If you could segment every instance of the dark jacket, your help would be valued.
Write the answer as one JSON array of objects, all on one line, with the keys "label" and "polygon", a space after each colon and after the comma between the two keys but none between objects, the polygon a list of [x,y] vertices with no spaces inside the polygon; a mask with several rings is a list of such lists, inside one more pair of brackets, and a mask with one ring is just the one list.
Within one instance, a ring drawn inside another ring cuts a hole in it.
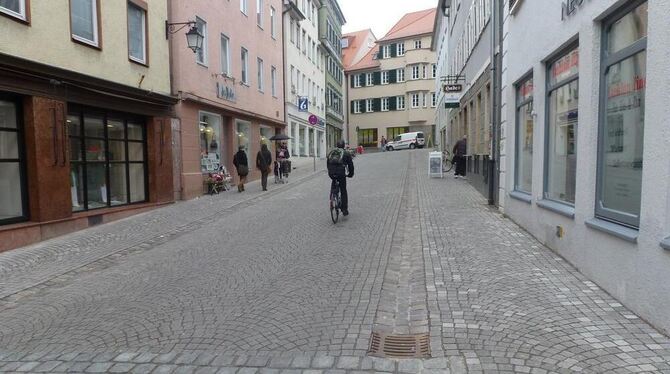
[{"label": "dark jacket", "polygon": [[[244,176],[248,175],[248,161],[247,156],[245,152],[241,150],[240,150],[234,155],[233,162],[233,163],[237,170],[239,175]],[[240,173],[240,166],[245,166],[247,170],[245,174]]]},{"label": "dark jacket", "polygon": [[351,178],[354,176],[354,166],[353,161],[351,156],[347,150],[341,149],[344,153],[342,160],[342,163],[336,163],[331,161],[329,157],[327,157],[327,165],[328,173],[331,178],[339,178],[347,176]]},{"label": "dark jacket", "polygon": [[256,167],[262,171],[260,172],[267,172],[272,163],[272,158],[271,153],[268,149],[267,145],[263,144],[260,151],[257,153],[256,162]]},{"label": "dark jacket", "polygon": [[467,151],[467,143],[466,139],[462,139],[458,141],[457,142],[453,148],[452,153],[456,156],[462,156],[466,155]]}]

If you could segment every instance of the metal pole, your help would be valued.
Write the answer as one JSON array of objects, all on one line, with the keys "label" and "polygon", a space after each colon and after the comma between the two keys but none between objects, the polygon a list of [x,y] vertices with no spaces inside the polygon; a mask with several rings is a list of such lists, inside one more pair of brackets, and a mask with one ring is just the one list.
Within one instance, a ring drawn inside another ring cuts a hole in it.
[{"label": "metal pole", "polygon": [[497,161],[496,157],[498,142],[497,138],[498,128],[497,97],[497,92],[499,89],[497,76],[498,74],[496,52],[496,45],[498,29],[498,0],[490,0],[492,13],[490,22],[491,30],[490,62],[491,64],[491,84],[492,88],[491,93],[491,153],[489,163],[489,171],[488,182],[489,188],[488,205],[494,205],[496,201],[495,197],[495,193]]}]

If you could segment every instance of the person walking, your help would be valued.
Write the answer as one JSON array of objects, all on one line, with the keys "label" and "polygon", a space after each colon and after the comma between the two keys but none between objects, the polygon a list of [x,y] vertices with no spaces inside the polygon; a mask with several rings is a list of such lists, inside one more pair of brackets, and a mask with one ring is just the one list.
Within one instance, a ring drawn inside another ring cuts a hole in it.
[{"label": "person walking", "polygon": [[268,148],[267,144],[261,144],[261,150],[257,153],[256,162],[256,166],[261,172],[261,182],[263,191],[267,191],[267,183],[268,175],[271,169],[272,165],[272,157],[271,153]]},{"label": "person walking", "polygon": [[381,138],[380,145],[382,152],[386,151],[386,148],[387,140],[383,135]]},{"label": "person walking", "polygon": [[245,150],[244,152],[245,146],[239,146],[238,152],[234,155],[233,159],[233,163],[237,171],[239,177],[238,188],[238,192],[244,192],[244,185],[246,182],[249,171],[248,163],[248,159]]},{"label": "person walking", "polygon": [[467,152],[467,135],[463,135],[462,139],[456,142],[453,148],[452,152],[454,156],[454,162],[456,163],[455,178],[465,178],[466,172],[466,161],[465,157]]}]

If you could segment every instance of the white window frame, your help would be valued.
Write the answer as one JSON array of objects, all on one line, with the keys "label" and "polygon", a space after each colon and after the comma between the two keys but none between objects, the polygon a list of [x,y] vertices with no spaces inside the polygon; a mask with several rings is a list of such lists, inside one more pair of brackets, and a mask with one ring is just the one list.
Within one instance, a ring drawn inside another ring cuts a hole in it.
[{"label": "white window frame", "polygon": [[207,37],[207,22],[200,17],[196,16],[196,26],[200,21],[204,27],[201,31],[199,26],[198,30],[203,36],[203,42],[201,50],[202,52],[202,61],[199,60],[199,54],[196,53],[196,62],[201,65],[206,66],[208,65],[208,60]]},{"label": "white window frame", "polygon": [[[410,97],[411,103],[411,108],[413,109],[420,108],[420,97],[419,93],[412,93]],[[416,100],[416,105],[415,103]]]},{"label": "white window frame", "polygon": [[405,69],[404,67],[402,68],[397,69],[397,82],[405,82]]},{"label": "white window frame", "polygon": [[420,79],[420,66],[418,65],[413,65],[412,68],[412,80],[416,80]]},{"label": "white window frame", "polygon": [[373,99],[366,99],[366,113],[370,113],[374,112],[373,107]]},{"label": "white window frame", "polygon": [[[142,17],[142,23],[141,27],[142,37],[142,53],[143,57],[141,59],[131,55],[130,47],[130,43],[128,43],[128,55],[130,60],[137,62],[141,64],[147,64],[148,59],[147,52],[147,10],[140,7],[130,2],[127,3],[129,13],[131,7],[141,11]],[[128,27],[128,33],[130,33],[130,27]]]},{"label": "white window frame", "polygon": [[[221,36],[221,73],[229,78],[231,75],[230,52],[230,38],[222,33]],[[225,42],[225,49],[224,46],[224,40]]]},{"label": "white window frame", "polygon": [[270,9],[270,27],[271,37],[274,39],[276,39],[276,19],[275,21],[276,16],[276,12],[275,8],[271,6]]},{"label": "white window frame", "polygon": [[257,58],[257,78],[258,82],[257,83],[257,87],[260,92],[264,92],[264,62],[262,58],[258,57]]},{"label": "white window frame", "polygon": [[384,85],[389,84],[389,71],[382,71],[381,74],[381,84]]},{"label": "white window frame", "polygon": [[398,43],[396,47],[397,51],[396,51],[397,56],[404,56],[405,54],[405,47],[404,42],[402,43]]},{"label": "white window frame", "polygon": [[240,10],[244,15],[248,15],[248,0],[240,0]]},{"label": "white window frame", "polygon": [[382,46],[382,57],[383,59],[387,59],[391,57],[390,50],[390,45],[386,45]]},{"label": "white window frame", "polygon": [[0,12],[19,19],[25,21],[27,21],[26,3],[26,0],[19,0],[19,11],[18,13],[10,9],[0,6]]},{"label": "white window frame", "polygon": [[436,64],[432,64],[432,78],[435,79],[437,75],[437,66]]},{"label": "white window frame", "polygon": [[422,75],[423,79],[427,79],[427,68],[425,64],[423,64],[422,67]]},{"label": "white window frame", "polygon": [[[89,40],[85,38],[75,34],[71,31],[71,37],[75,40],[85,44],[91,45],[99,48],[100,42],[99,31],[98,8],[98,0],[90,0],[92,4],[92,18],[93,25],[92,29],[93,29],[94,40]],[[72,26],[72,12],[70,8],[70,22]]]},{"label": "white window frame", "polygon": [[354,113],[356,114],[360,114],[361,112],[361,102],[360,100],[356,100],[353,102],[354,108]]},{"label": "white window frame", "polygon": [[256,16],[257,26],[262,29],[263,29],[263,20],[264,22],[263,16],[264,16],[263,12],[264,4],[264,0],[256,0]]},{"label": "white window frame", "polygon": [[290,23],[290,42],[295,44],[295,27],[294,29],[295,24],[293,20],[291,18]]},{"label": "white window frame", "polygon": [[241,47],[241,75],[240,79],[242,83],[248,86],[249,84],[249,74],[248,65],[249,53],[247,49],[243,47]]},{"label": "white window frame", "polygon": [[405,110],[405,96],[403,95],[396,97],[396,109],[399,110]]},{"label": "white window frame", "polygon": [[422,47],[422,41],[419,39],[414,41],[414,45],[415,49],[421,49]]},{"label": "white window frame", "polygon": [[277,75],[277,70],[275,66],[271,66],[271,93],[273,97],[277,97],[276,85]]},{"label": "white window frame", "polygon": [[356,74],[355,76],[354,74],[354,88],[360,88],[361,86],[361,76],[360,74]]},{"label": "white window frame", "polygon": [[383,97],[385,98],[381,98],[381,111],[384,112],[389,111],[389,98],[387,97]]},{"label": "white window frame", "polygon": [[427,95],[428,94],[424,92],[423,94],[422,92],[422,104],[423,108],[427,108],[428,104]]},{"label": "white window frame", "polygon": [[374,86],[374,77],[373,73],[366,73],[366,86]]},{"label": "white window frame", "polygon": [[431,92],[431,107],[435,108],[437,105],[437,93],[435,92]]}]

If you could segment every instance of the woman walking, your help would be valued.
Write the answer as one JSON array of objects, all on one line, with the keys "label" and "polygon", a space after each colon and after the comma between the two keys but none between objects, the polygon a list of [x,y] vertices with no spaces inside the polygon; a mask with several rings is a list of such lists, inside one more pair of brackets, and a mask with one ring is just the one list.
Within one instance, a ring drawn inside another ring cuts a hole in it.
[{"label": "woman walking", "polygon": [[256,164],[257,168],[261,171],[261,176],[262,190],[267,192],[267,183],[268,175],[271,169],[272,163],[272,156],[266,144],[262,144],[261,149],[258,153],[256,159]]},{"label": "woman walking", "polygon": [[247,156],[244,150],[244,146],[239,146],[238,152],[234,155],[233,162],[239,176],[238,193],[244,191],[244,185],[246,181],[249,171],[248,162]]}]

